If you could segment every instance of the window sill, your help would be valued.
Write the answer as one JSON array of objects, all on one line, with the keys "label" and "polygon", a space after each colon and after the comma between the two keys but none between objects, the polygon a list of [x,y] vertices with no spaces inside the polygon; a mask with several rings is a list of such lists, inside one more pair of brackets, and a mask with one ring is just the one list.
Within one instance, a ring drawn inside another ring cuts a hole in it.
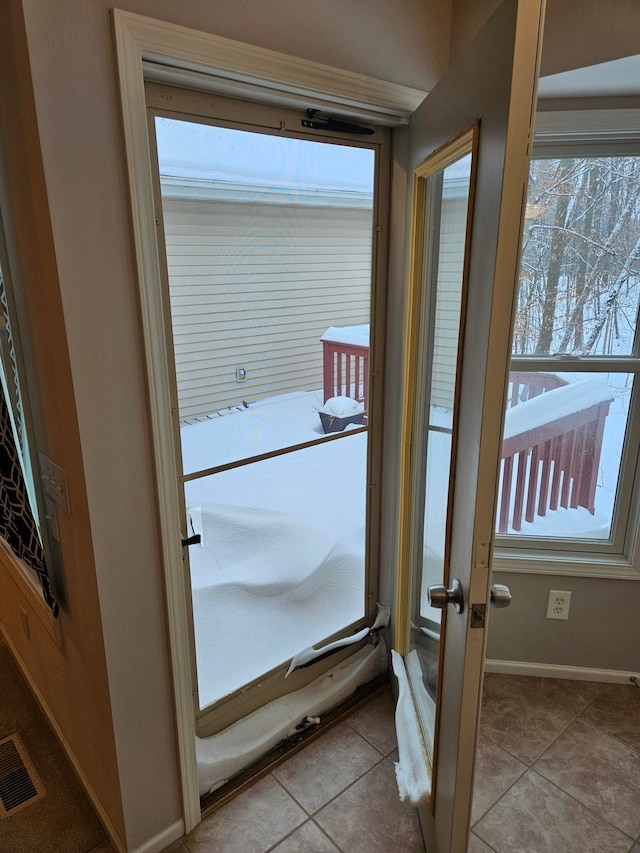
[{"label": "window sill", "polygon": [[575,576],[598,578],[634,580],[640,581],[640,570],[625,557],[588,553],[581,554],[573,553],[562,556],[556,552],[546,555],[539,552],[535,554],[524,554],[513,549],[496,548],[493,560],[493,571],[529,574]]}]

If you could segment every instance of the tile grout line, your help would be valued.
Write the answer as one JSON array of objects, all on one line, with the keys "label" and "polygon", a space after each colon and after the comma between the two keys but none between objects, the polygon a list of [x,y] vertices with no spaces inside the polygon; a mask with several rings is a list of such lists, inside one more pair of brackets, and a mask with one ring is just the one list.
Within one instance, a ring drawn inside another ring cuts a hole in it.
[{"label": "tile grout line", "polygon": [[601,822],[604,823],[630,840],[632,845],[635,843],[633,838],[625,831],[614,825],[611,821],[595,812],[594,809],[584,803],[574,795],[565,790],[559,785],[552,780],[548,778],[538,771],[532,768],[530,768],[532,772],[564,794],[569,797],[589,812]]},{"label": "tile grout line", "polygon": [[622,745],[631,750],[640,757],[640,748],[633,746],[620,738],[619,736],[604,728],[600,725],[590,720],[582,718],[582,713],[579,716],[582,722],[594,728],[598,731],[612,738]]},{"label": "tile grout line", "polygon": [[625,742],[618,736],[603,728],[597,724],[587,719],[580,718],[580,721],[584,724],[594,729],[604,735],[616,741],[620,745],[630,750],[640,758],[640,749],[637,748]]},{"label": "tile grout line", "polygon": [[[525,765],[525,769],[518,776],[498,798],[495,802],[490,805],[482,814],[470,827],[470,831],[473,831],[476,826],[502,799],[527,772],[533,768]],[[472,801],[473,803],[473,796]]]},{"label": "tile grout line", "polygon": [[[502,749],[512,757],[531,768],[536,761],[549,749],[553,746],[558,738],[575,722],[578,717],[575,713],[572,720],[571,720],[554,736],[552,741],[546,746],[533,758],[531,762],[513,753],[502,744],[495,740],[485,732],[482,731],[482,726],[480,720],[480,733],[494,744]],[[568,709],[562,709],[566,711]]]},{"label": "tile grout line", "polygon": [[[387,755],[384,755],[381,750],[376,747],[354,728],[348,724],[348,720],[344,720],[352,731],[377,753],[379,757],[373,764],[361,773],[358,777],[348,784],[339,792],[320,807],[314,811],[310,812],[302,803],[298,801],[293,793],[289,791],[285,785],[276,777],[273,771],[270,774],[286,792],[305,812],[310,817],[312,817],[341,794],[366,775],[372,769],[383,761],[387,759]],[[304,754],[303,750],[297,754]]]},{"label": "tile grout line", "polygon": [[365,735],[350,722],[350,718],[347,718],[343,721],[354,731],[361,737],[371,746],[386,757],[388,757],[397,747],[397,742],[391,750],[387,753],[382,753],[382,750]]},{"label": "tile grout line", "polygon": [[278,848],[277,847],[288,839],[296,832],[306,825],[312,819],[307,816],[305,820],[300,824],[276,842],[270,847],[262,853],[271,853]]},{"label": "tile grout line", "polygon": [[497,806],[506,795],[523,777],[529,771],[535,774],[588,811],[599,821],[607,825],[630,840],[632,847],[637,842],[623,830],[613,824],[608,820],[594,811],[594,810],[550,779],[531,766],[526,769],[481,816],[475,822],[470,828],[470,832],[477,835],[483,843],[490,847],[492,851],[494,850],[475,830],[482,819],[496,806]]},{"label": "tile grout line", "polygon": [[496,851],[494,847],[493,847],[484,840],[481,836],[476,833],[471,829],[469,834],[471,835],[472,834],[476,836],[481,842],[481,843],[485,845],[491,853],[496,853]]},{"label": "tile grout line", "polygon": [[313,818],[309,818],[318,829],[336,848],[340,853],[344,853],[343,849]]},{"label": "tile grout line", "polygon": [[[607,682],[595,682],[591,681],[586,683],[600,684],[602,685],[596,694],[590,699],[586,703],[578,712],[561,704],[558,700],[548,696],[545,697],[567,711],[568,711],[576,716],[579,716],[606,690]],[[578,691],[572,691],[573,694],[580,695]],[[547,679],[550,681],[554,681],[556,679]]]},{"label": "tile grout line", "polygon": [[311,812],[307,810],[305,806],[297,800],[293,794],[275,776],[273,777],[280,786],[296,803],[304,812],[306,816],[305,820],[264,853],[270,853],[280,844],[308,822],[314,823],[317,827],[339,851],[339,853],[343,853],[342,849],[336,841],[315,819],[318,814],[366,776],[369,772],[388,759],[377,748],[373,747],[380,754],[380,758],[376,762],[317,809]]},{"label": "tile grout line", "polygon": [[291,830],[288,834],[278,841],[271,847],[263,853],[273,853],[273,851],[277,851],[278,846],[287,840],[303,827],[308,824],[313,824],[322,834],[336,849],[340,853],[344,853],[344,852],[334,839],[332,839],[329,835],[311,816],[307,816],[307,818],[303,823]]},{"label": "tile grout line", "polygon": [[551,697],[544,697],[566,712],[570,713],[574,717],[555,736],[549,745],[542,750],[530,763],[515,755],[492,737],[485,733],[480,724],[480,734],[508,755],[525,765],[525,769],[519,775],[490,807],[475,821],[470,830],[488,847],[493,850],[475,830],[480,822],[524,776],[529,769],[534,773],[592,814],[596,819],[624,837],[630,841],[630,852],[640,841],[640,836],[635,840],[627,832],[596,812],[589,806],[547,777],[535,767],[536,763],[547,751],[553,747],[561,736],[566,733],[570,726],[578,720],[590,726],[601,733],[612,738],[623,747],[629,749],[636,754],[640,753],[636,748],[623,741],[615,735],[596,724],[584,718],[585,713],[607,689],[608,685],[604,683],[596,694],[578,711],[566,707]]},{"label": "tile grout line", "polygon": [[[309,812],[287,788],[273,773],[267,775],[271,776],[274,780],[282,789],[303,811],[306,815],[307,819],[311,817]],[[307,821],[305,820],[303,823]]]},{"label": "tile grout line", "polygon": [[379,759],[356,778],[349,783],[342,789],[313,812],[308,812],[305,808],[305,812],[313,819],[325,808],[360,781],[370,772],[376,767],[386,760],[386,757],[381,755],[380,759]]}]

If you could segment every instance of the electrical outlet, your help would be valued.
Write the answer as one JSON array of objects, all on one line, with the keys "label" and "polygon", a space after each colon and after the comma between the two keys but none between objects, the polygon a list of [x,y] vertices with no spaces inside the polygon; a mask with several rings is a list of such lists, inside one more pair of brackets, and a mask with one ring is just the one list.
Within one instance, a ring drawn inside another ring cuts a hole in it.
[{"label": "electrical outlet", "polygon": [[550,619],[567,620],[569,615],[569,611],[571,596],[571,591],[550,590],[546,617]]},{"label": "electrical outlet", "polygon": [[69,513],[70,509],[68,491],[66,472],[59,466],[50,459],[40,450],[39,458],[41,477],[45,493],[53,500],[62,507]]}]

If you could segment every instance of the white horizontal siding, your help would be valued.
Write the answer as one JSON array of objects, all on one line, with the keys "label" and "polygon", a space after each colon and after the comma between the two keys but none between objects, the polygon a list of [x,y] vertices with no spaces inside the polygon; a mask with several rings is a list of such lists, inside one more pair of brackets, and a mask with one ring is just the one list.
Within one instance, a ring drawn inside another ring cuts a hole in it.
[{"label": "white horizontal siding", "polygon": [[[247,400],[254,400],[292,391],[322,388],[322,347],[319,338],[329,326],[356,325],[369,322],[371,245],[371,211],[359,209],[276,205],[164,199],[165,235],[180,415],[181,419],[207,414]],[[247,370],[247,380],[236,382],[237,367]]]},{"label": "white horizontal siding", "polygon": [[436,336],[434,347],[431,399],[433,404],[449,409],[453,409],[456,373],[457,351],[460,317],[460,300],[463,271],[467,205],[466,199],[445,199],[442,207],[436,306]]}]

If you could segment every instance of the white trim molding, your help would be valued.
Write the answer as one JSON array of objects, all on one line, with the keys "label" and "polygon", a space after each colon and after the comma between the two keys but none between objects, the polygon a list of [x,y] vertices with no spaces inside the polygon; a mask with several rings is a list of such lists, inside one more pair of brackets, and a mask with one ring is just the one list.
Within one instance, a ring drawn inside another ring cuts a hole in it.
[{"label": "white trim molding", "polygon": [[186,84],[193,88],[206,88],[215,91],[279,103],[282,96],[290,107],[297,102],[300,106],[328,109],[364,118],[377,117],[378,123],[390,125],[405,124],[426,95],[425,91],[354,73],[262,48],[120,10],[114,8],[113,16],[120,63],[120,49],[127,41],[137,54],[137,67],[144,61],[147,70],[145,77],[159,81]]},{"label": "white trim molding", "polygon": [[613,140],[638,142],[640,138],[640,109],[603,109],[599,110],[540,111],[536,114],[535,129],[535,143],[557,141],[565,143],[569,140],[575,140],[592,142]]},{"label": "white trim molding", "polygon": [[[493,571],[503,573],[583,577],[640,581],[640,572],[637,566],[637,558],[632,562],[623,558],[596,551],[586,552],[547,552],[528,550],[523,548],[518,552],[512,544],[508,549],[497,543],[493,560]],[[636,547],[631,547],[631,553],[636,554]]]},{"label": "white trim molding", "polygon": [[189,596],[182,570],[182,554],[179,525],[180,513],[170,395],[169,371],[162,298],[161,278],[153,194],[153,177],[146,122],[145,77],[212,90],[227,94],[241,87],[246,98],[324,108],[388,125],[404,125],[427,93],[337,69],[116,9],[112,10],[120,97],[128,170],[150,402],[174,690],[185,831],[190,832],[201,820],[198,789],[188,608]]},{"label": "white trim molding", "polygon": [[134,849],[131,853],[160,853],[184,835],[184,825],[183,821],[178,821],[153,838],[149,840],[142,845]]},{"label": "white trim molding", "polygon": [[485,673],[532,676],[572,680],[630,684],[632,678],[640,678],[640,672],[622,671],[596,668],[518,661],[487,659],[485,663]]}]

